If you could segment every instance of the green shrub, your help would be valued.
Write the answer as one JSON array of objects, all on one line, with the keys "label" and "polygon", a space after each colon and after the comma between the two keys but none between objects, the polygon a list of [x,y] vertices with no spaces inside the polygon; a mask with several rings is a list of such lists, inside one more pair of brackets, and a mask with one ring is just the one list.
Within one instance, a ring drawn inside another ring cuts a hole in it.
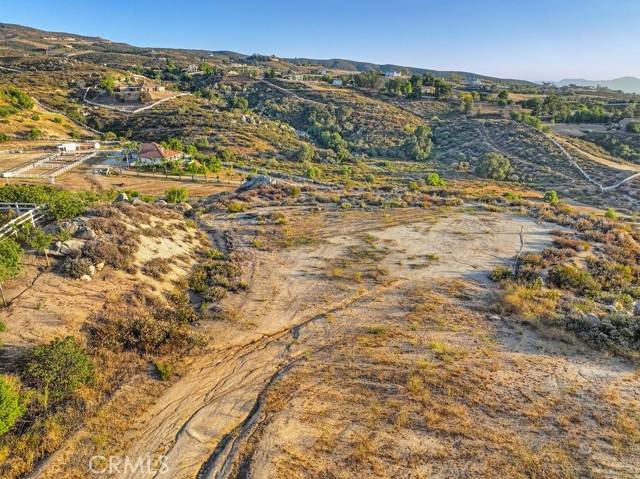
[{"label": "green shrub", "polygon": [[80,215],[86,211],[87,207],[97,200],[98,196],[92,193],[80,192],[72,192],[46,185],[5,185],[0,188],[0,202],[47,204],[48,208],[47,213],[50,218],[58,220],[72,218]]},{"label": "green shrub", "polygon": [[165,197],[167,202],[172,203],[180,203],[188,201],[188,193],[185,187],[175,187],[173,188],[169,188],[165,193]]},{"label": "green shrub", "polygon": [[613,220],[617,220],[618,219],[618,215],[616,211],[612,208],[608,208],[604,216],[609,219]]},{"label": "green shrub", "polygon": [[476,175],[486,178],[498,180],[503,180],[507,178],[511,172],[512,168],[509,159],[497,152],[490,152],[485,154],[475,168]]},{"label": "green shrub", "polygon": [[2,300],[2,304],[5,306],[6,302],[2,285],[3,282],[18,275],[22,267],[21,262],[23,251],[19,244],[9,237],[0,242],[0,296]]},{"label": "green shrub", "polygon": [[88,354],[71,335],[62,339],[58,338],[46,345],[36,347],[31,353],[24,368],[23,375],[26,381],[37,389],[42,395],[42,400],[45,410],[50,404],[59,404],[70,398],[81,385],[91,384],[94,380],[94,370],[92,362]]},{"label": "green shrub", "polygon": [[247,206],[245,203],[238,201],[232,201],[227,205],[227,209],[229,213],[237,213],[242,212],[246,210]]},{"label": "green shrub", "polygon": [[559,288],[566,289],[580,294],[584,294],[598,289],[597,284],[594,280],[591,274],[587,271],[578,267],[567,264],[554,265],[549,271],[548,278],[549,283]]},{"label": "green shrub", "polygon": [[28,138],[31,140],[36,140],[42,138],[44,134],[39,128],[34,127],[29,130],[28,134]]},{"label": "green shrub", "polygon": [[631,133],[640,133],[640,122],[629,122],[626,127],[626,130]]},{"label": "green shrub", "polygon": [[559,201],[558,193],[554,190],[550,190],[545,193],[544,197],[544,201],[552,205],[557,205]]},{"label": "green shrub", "polygon": [[491,272],[489,276],[492,281],[500,283],[508,280],[513,278],[514,275],[511,269],[503,265],[497,265]]},{"label": "green shrub", "polygon": [[153,363],[157,373],[161,381],[166,381],[172,378],[174,374],[174,369],[173,365],[167,362],[163,361],[156,361]]},{"label": "green shrub", "polygon": [[24,414],[26,410],[25,402],[20,393],[19,383],[16,380],[6,376],[0,376],[0,436],[5,435]]},{"label": "green shrub", "polygon": [[433,172],[428,175],[426,179],[426,184],[430,186],[442,187],[446,186],[446,181],[443,177],[442,179],[439,174],[435,172]]}]

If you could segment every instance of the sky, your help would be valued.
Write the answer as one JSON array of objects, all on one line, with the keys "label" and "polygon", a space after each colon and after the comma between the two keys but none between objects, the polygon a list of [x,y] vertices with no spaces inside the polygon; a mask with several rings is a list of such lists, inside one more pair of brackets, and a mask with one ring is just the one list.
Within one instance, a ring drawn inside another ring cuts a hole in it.
[{"label": "sky", "polygon": [[51,31],[60,31],[100,37],[144,47],[166,47],[237,51],[243,53],[274,54],[281,57],[337,58],[442,70],[468,71],[484,75],[540,81],[580,78],[602,80],[625,76],[640,76],[640,45],[638,34],[640,22],[640,0],[475,0],[400,0],[318,0],[311,2],[300,0],[111,0],[107,1],[71,0],[0,0],[0,23],[15,23]]}]

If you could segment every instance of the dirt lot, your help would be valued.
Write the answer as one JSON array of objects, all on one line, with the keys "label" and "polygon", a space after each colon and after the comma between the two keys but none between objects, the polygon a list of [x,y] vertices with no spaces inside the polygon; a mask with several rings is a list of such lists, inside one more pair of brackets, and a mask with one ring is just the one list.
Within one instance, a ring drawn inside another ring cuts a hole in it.
[{"label": "dirt lot", "polygon": [[[639,397],[637,373],[631,364],[596,353],[562,335],[553,337],[490,311],[494,288],[486,274],[495,264],[508,264],[520,248],[520,231],[524,233],[525,251],[536,251],[550,244],[552,226],[524,218],[472,208],[403,209],[394,211],[317,213],[294,207],[280,207],[262,213],[285,215],[288,233],[305,239],[306,245],[281,250],[247,248],[262,233],[253,213],[209,216],[204,219],[216,231],[230,234],[247,247],[246,291],[227,297],[222,306],[231,313],[228,320],[207,322],[200,327],[212,337],[208,351],[194,360],[174,384],[119,428],[95,425],[90,435],[79,436],[50,460],[34,477],[61,477],[85,466],[89,454],[165,457],[169,472],[124,474],[118,477],[355,477],[495,477],[496,473],[510,477],[633,477],[640,471],[637,440],[626,432],[636,422],[634,403]],[[140,391],[123,391],[120,401],[131,406]],[[119,405],[104,412],[120,418]]]}]

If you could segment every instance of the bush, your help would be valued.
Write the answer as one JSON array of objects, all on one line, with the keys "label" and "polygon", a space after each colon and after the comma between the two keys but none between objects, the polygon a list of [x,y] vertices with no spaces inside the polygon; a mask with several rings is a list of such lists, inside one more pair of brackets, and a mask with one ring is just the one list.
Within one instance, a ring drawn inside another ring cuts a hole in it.
[{"label": "bush", "polygon": [[94,380],[94,370],[92,362],[88,354],[71,335],[62,339],[58,338],[46,345],[36,347],[31,353],[23,371],[24,379],[42,394],[42,401],[46,410],[50,403],[57,404],[64,402],[82,385],[91,384]]},{"label": "bush", "polygon": [[87,329],[90,344],[94,347],[108,349],[116,352],[130,350],[142,354],[158,355],[171,354],[183,354],[192,348],[202,344],[202,339],[190,329],[189,324],[197,319],[186,295],[173,295],[169,303],[165,303],[156,297],[138,291],[121,297],[116,301],[107,304],[104,309],[93,316],[93,322]]},{"label": "bush", "polygon": [[0,376],[0,436],[5,435],[24,414],[26,409],[25,402],[21,397],[19,389],[19,385],[17,381],[6,376]]},{"label": "bush", "polygon": [[608,208],[604,216],[609,219],[612,220],[616,220],[618,219],[618,215],[616,211],[612,208]]},{"label": "bush", "polygon": [[584,294],[598,289],[597,284],[590,273],[583,269],[567,264],[554,265],[549,271],[548,278],[549,283],[559,288],[566,289],[580,294]]},{"label": "bush", "polygon": [[34,185],[5,185],[0,188],[0,202],[23,203],[48,204],[48,216],[55,220],[72,218],[80,215],[86,211],[87,207],[97,200],[97,195],[90,193],[71,192],[50,186]]},{"label": "bush", "polygon": [[507,267],[502,265],[497,265],[491,272],[489,276],[492,281],[499,283],[512,279],[514,275],[511,269]]},{"label": "bush", "polygon": [[155,369],[159,377],[162,381],[166,381],[172,378],[174,374],[174,369],[173,365],[167,362],[161,361],[155,361],[154,364]]},{"label": "bush", "polygon": [[442,179],[439,174],[435,172],[433,172],[428,175],[426,179],[426,184],[430,186],[442,187],[446,186],[446,181],[443,177]]},{"label": "bush", "polygon": [[544,196],[544,201],[552,205],[557,205],[559,201],[559,198],[557,193],[554,189],[550,191],[546,192]]},{"label": "bush", "polygon": [[631,133],[640,133],[640,122],[629,122],[626,127],[626,130]]},{"label": "bush", "polygon": [[486,178],[498,180],[503,180],[507,178],[511,172],[512,168],[509,159],[497,152],[489,152],[482,157],[475,170],[476,175]]},{"label": "bush", "polygon": [[21,262],[23,251],[19,244],[10,238],[7,238],[0,242],[0,294],[3,305],[6,304],[2,287],[3,282],[18,275],[22,267]]},{"label": "bush", "polygon": [[145,274],[152,277],[160,280],[163,276],[171,271],[171,268],[169,260],[165,258],[153,258],[148,261],[142,266],[141,271]]},{"label": "bush", "polygon": [[229,213],[237,213],[245,211],[247,207],[245,203],[238,201],[232,201],[227,205],[227,209]]},{"label": "bush", "polygon": [[169,188],[165,193],[165,197],[167,202],[172,203],[180,203],[188,201],[188,193],[185,187],[176,187],[174,188]]},{"label": "bush", "polygon": [[61,272],[65,275],[75,279],[78,279],[85,275],[91,275],[92,269],[92,263],[89,259],[82,257],[76,257],[68,256],[64,261],[61,266]]}]

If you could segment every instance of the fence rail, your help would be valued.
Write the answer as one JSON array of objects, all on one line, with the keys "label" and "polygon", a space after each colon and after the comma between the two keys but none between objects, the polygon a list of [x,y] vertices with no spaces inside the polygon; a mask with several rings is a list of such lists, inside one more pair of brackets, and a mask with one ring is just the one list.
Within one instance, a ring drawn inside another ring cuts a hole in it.
[{"label": "fence rail", "polygon": [[[6,238],[17,234],[17,228],[22,225],[28,223],[35,226],[45,218],[46,205],[25,204],[17,203],[13,204],[7,203],[0,203],[0,211],[7,211],[14,210],[18,212],[18,216],[0,227],[0,242]],[[24,213],[19,212],[24,211]]]}]

